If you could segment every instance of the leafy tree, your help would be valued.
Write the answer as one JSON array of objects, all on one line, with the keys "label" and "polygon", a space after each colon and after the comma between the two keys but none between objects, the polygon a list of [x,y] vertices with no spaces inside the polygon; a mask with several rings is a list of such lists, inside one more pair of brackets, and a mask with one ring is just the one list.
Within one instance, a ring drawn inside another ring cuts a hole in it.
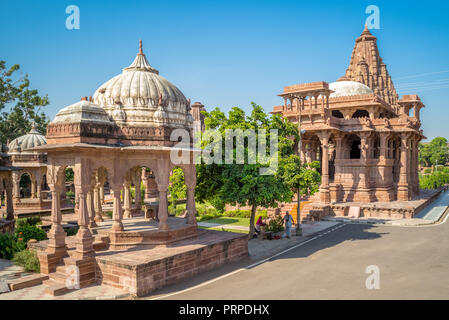
[{"label": "leafy tree", "polygon": [[170,197],[175,211],[176,213],[176,204],[178,199],[185,199],[186,195],[187,187],[184,181],[184,173],[182,169],[178,167],[176,167],[172,170],[172,174],[169,179],[170,183],[168,188],[170,193]]},{"label": "leafy tree", "polygon": [[65,171],[65,176],[66,182],[73,182],[74,180],[74,173],[73,169],[69,168],[66,168]]},{"label": "leafy tree", "polygon": [[318,161],[315,161],[311,163],[301,163],[300,157],[296,155],[290,155],[282,160],[281,171],[282,169],[281,175],[283,179],[291,189],[293,191],[298,195],[297,216],[299,219],[300,213],[300,195],[311,195],[318,191],[321,181],[321,177],[317,170],[320,165]]},{"label": "leafy tree", "polygon": [[[276,207],[278,202],[291,201],[293,194],[291,186],[283,179],[282,174],[284,170],[278,170],[272,174],[260,175],[260,169],[269,167],[258,159],[255,164],[246,162],[242,163],[224,164],[225,156],[223,152],[222,163],[203,164],[197,165],[197,183],[196,194],[199,201],[208,200],[214,205],[219,205],[222,210],[225,204],[239,205],[249,205],[251,209],[250,228],[249,235],[252,236],[254,232],[254,220],[257,207]],[[269,159],[270,163],[279,159],[293,154],[295,142],[298,136],[297,127],[277,114],[269,118],[261,107],[252,102],[252,112],[248,117],[241,108],[233,107],[227,117],[218,107],[209,113],[204,112],[206,130],[214,129],[222,138],[222,150],[224,150],[226,139],[225,130],[230,129],[252,129],[256,130],[265,129],[267,133],[267,150],[270,150],[270,129],[278,129],[278,152]],[[244,144],[238,146],[244,148],[244,153],[247,160],[251,153],[248,139],[244,138]],[[234,158],[237,153],[237,141],[232,141]],[[202,141],[203,148],[212,140],[206,139]],[[283,162],[279,160],[278,169]],[[214,149],[210,152],[214,156]]]},{"label": "leafy tree", "polygon": [[447,184],[449,184],[449,168],[444,167],[428,175],[421,175],[419,179],[420,188],[423,189],[436,189],[443,186]]},{"label": "leafy tree", "polygon": [[44,112],[40,112],[40,108],[49,104],[48,96],[40,97],[37,89],[30,89],[30,83],[28,75],[21,77],[15,77],[15,73],[21,68],[17,63],[8,69],[5,62],[0,60],[0,142],[5,143],[29,132],[34,121],[36,128],[40,133],[45,134],[46,125],[50,122]]},{"label": "leafy tree", "polygon": [[425,165],[429,167],[436,164],[444,165],[448,162],[449,158],[449,151],[448,142],[446,138],[438,137],[433,139],[430,143],[425,144],[421,143],[419,145],[419,161]]}]

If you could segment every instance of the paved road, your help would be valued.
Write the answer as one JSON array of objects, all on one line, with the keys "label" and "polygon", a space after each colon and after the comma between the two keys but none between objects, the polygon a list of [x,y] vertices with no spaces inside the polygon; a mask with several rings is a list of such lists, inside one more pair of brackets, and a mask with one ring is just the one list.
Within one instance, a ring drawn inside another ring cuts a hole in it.
[{"label": "paved road", "polygon": [[[146,298],[183,299],[449,299],[449,222],[440,225],[421,227],[403,227],[348,224],[317,239],[308,242],[280,256],[251,268],[243,268],[252,262],[246,261],[201,275],[172,286],[156,291],[154,295]],[[380,290],[368,290],[364,284],[369,275],[364,272],[369,265],[377,265],[380,271]]]}]

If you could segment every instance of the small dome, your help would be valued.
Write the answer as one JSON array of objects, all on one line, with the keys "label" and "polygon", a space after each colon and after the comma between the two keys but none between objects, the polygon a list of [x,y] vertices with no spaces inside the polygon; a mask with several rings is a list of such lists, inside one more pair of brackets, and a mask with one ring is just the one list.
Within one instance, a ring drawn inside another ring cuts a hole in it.
[{"label": "small dome", "polygon": [[47,142],[45,136],[40,134],[36,129],[35,124],[33,124],[31,131],[27,134],[15,139],[8,144],[8,148],[10,152],[19,152],[36,147],[47,144]]},{"label": "small dome", "polygon": [[96,105],[91,102],[84,100],[82,100],[74,104],[68,106],[60,110],[56,115],[54,119],[50,124],[63,123],[76,123],[85,122],[102,123],[113,124],[109,119],[108,115],[100,106]]},{"label": "small dome", "polygon": [[[160,121],[156,121],[156,117],[165,116],[167,121],[164,121],[167,125],[175,127],[182,127],[186,125],[186,112],[189,106],[189,103],[181,91],[164,77],[160,76],[158,70],[151,67],[142,50],[142,45],[140,41],[140,49],[133,63],[128,67],[123,69],[123,72],[106,82],[97,89],[93,96],[93,102],[104,108],[114,121],[118,114],[114,113],[115,107],[118,103],[122,106],[122,110],[126,113],[126,122],[129,124],[143,126],[157,126]],[[164,112],[155,113],[161,106]]]},{"label": "small dome", "polygon": [[329,89],[333,91],[334,91],[330,96],[331,98],[334,97],[350,96],[368,94],[372,94],[373,90],[367,86],[359,82],[353,81],[347,81],[343,80],[345,81],[340,81],[334,82],[329,84]]}]

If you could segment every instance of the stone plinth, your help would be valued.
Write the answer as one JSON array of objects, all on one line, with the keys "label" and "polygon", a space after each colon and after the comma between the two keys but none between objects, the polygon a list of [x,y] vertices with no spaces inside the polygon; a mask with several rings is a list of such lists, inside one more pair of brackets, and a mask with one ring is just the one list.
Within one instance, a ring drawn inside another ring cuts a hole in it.
[{"label": "stone plinth", "polygon": [[168,246],[144,247],[132,250],[120,251],[109,250],[97,253],[96,259],[97,263],[97,282],[125,290],[139,296],[147,294],[157,289],[202,272],[216,268],[222,265],[240,260],[248,255],[248,239],[246,234],[241,234],[208,230],[198,230],[198,237],[187,239]]},{"label": "stone plinth", "polygon": [[[336,216],[347,216],[350,207],[360,207],[360,213],[361,217],[371,218],[394,219],[411,219],[424,208],[436,199],[443,189],[443,188],[436,190],[421,190],[420,196],[410,201],[387,201],[383,202],[381,201],[369,203],[362,202],[338,203],[332,203],[330,206],[329,214]],[[313,206],[314,210],[319,210],[320,206],[319,204]]]}]

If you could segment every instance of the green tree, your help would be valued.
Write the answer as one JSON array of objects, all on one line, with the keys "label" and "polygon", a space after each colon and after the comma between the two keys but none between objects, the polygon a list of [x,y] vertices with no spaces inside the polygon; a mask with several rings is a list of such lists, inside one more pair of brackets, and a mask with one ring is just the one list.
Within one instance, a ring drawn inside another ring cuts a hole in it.
[{"label": "green tree", "polygon": [[[291,155],[281,160],[282,164],[280,167],[281,169],[281,175],[283,179],[291,189],[293,191],[298,195],[311,195],[318,191],[321,181],[321,177],[317,170],[320,165],[318,161],[316,161],[309,163],[301,163],[300,157],[296,155]],[[298,203],[297,208],[297,217],[300,217],[300,196],[296,197]]]},{"label": "green tree", "polygon": [[[225,164],[225,151],[222,156],[222,163],[203,164],[197,165],[197,183],[196,194],[199,201],[207,200],[223,209],[225,204],[239,205],[247,205],[251,206],[250,229],[249,233],[250,237],[254,234],[254,221],[257,207],[277,207],[278,202],[291,201],[293,194],[291,188],[284,180],[281,174],[284,170],[278,170],[272,174],[260,175],[260,170],[269,166],[258,158],[255,164],[246,162],[242,163]],[[267,133],[267,150],[270,150],[270,129],[278,129],[278,152],[269,159],[269,165],[280,158],[293,154],[295,142],[298,136],[297,127],[279,115],[268,116],[259,105],[252,103],[252,112],[248,117],[241,108],[234,107],[227,116],[218,108],[208,113],[204,111],[206,130],[216,130],[221,137],[222,150],[225,150],[226,136],[225,131],[229,129],[252,129],[256,130],[265,129]],[[244,138],[244,144],[238,146],[243,148],[246,161],[251,154],[248,138]],[[237,140],[232,141],[234,158],[237,153]],[[207,138],[202,141],[202,148],[213,141]],[[282,161],[278,161],[278,168],[282,165]],[[210,154],[214,155],[213,149]]]},{"label": "green tree", "polygon": [[448,142],[446,138],[441,137],[437,137],[430,142],[425,144],[421,143],[419,145],[419,161],[425,165],[429,167],[436,164],[440,165],[444,165],[448,162],[449,158],[449,151]]},{"label": "green tree", "polygon": [[177,200],[180,199],[185,199],[186,195],[187,187],[184,181],[184,173],[182,169],[178,167],[176,167],[172,170],[172,174],[169,179],[170,183],[168,188],[170,193],[170,196],[174,210],[176,211]]},{"label": "green tree", "polygon": [[7,70],[6,62],[0,60],[0,142],[5,143],[29,132],[34,121],[36,128],[40,133],[45,134],[46,126],[49,121],[46,115],[42,112],[40,112],[40,108],[49,104],[48,96],[40,97],[37,89],[30,89],[30,83],[28,75],[21,77],[16,77],[16,72],[21,68],[17,63]]}]

